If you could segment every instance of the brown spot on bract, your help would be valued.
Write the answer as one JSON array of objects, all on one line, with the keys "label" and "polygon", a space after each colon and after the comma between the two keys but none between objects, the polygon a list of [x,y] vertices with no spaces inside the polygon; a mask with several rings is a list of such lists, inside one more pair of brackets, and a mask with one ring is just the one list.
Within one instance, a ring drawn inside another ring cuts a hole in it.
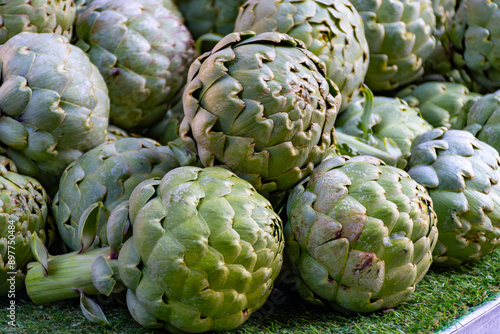
[{"label": "brown spot on bract", "polygon": [[374,253],[363,253],[362,258],[361,256],[361,261],[354,266],[353,268],[353,272],[357,274],[367,268],[372,266],[376,258],[376,257]]}]

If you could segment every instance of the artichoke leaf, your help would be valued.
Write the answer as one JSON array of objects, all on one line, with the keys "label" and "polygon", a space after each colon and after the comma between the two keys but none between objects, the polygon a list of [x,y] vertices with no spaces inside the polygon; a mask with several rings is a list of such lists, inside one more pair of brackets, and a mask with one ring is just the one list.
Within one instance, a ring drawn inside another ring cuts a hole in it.
[{"label": "artichoke leaf", "polygon": [[31,237],[31,241],[30,242],[33,255],[36,261],[38,261],[43,268],[44,270],[44,276],[46,276],[48,272],[48,262],[49,254],[43,242],[40,238],[37,233],[33,233]]},{"label": "artichoke leaf", "polygon": [[93,323],[101,325],[110,325],[106,317],[101,309],[98,304],[91,299],[85,296],[82,291],[78,290],[80,294],[80,305],[82,312],[87,319]]}]

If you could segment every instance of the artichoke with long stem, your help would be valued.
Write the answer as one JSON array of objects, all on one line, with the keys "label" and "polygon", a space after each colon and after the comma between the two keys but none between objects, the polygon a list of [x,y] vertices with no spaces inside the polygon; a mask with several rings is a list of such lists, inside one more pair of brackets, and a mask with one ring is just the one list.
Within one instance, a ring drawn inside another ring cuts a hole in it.
[{"label": "artichoke with long stem", "polygon": [[[126,288],[127,305],[132,316],[144,327],[198,333],[213,330],[230,330],[240,325],[267,300],[281,267],[284,244],[281,221],[268,202],[247,182],[226,169],[216,168],[179,167],[167,173],[162,180],[155,179],[143,181],[133,191],[128,202],[115,208],[112,214],[112,223],[107,226],[110,247],[88,250],[95,236],[97,220],[88,220],[81,227],[82,250],[50,258],[34,237],[33,246],[40,260],[29,265],[27,280],[27,293],[35,304],[44,304],[81,295],[82,308],[88,317],[97,322],[106,322],[102,312],[85,294],[108,294]],[[132,226],[132,236],[124,242],[128,226]]]},{"label": "artichoke with long stem", "polygon": [[81,247],[79,229],[82,220],[91,219],[98,213],[99,222],[93,247],[104,246],[108,245],[106,226],[112,210],[123,202],[127,200],[136,186],[144,180],[163,177],[169,171],[180,166],[195,165],[197,161],[193,153],[185,148],[180,141],[163,146],[153,140],[144,138],[123,138],[116,141],[107,142],[87,152],[67,167],[61,177],[59,190],[55,195],[52,207],[53,215],[63,242],[72,250],[77,250]]}]

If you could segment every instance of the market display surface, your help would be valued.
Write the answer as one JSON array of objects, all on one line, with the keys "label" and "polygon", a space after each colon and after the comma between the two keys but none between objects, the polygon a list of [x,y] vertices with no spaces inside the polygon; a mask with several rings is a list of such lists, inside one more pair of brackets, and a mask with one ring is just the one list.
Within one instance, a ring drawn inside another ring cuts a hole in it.
[{"label": "market display surface", "polygon": [[500,0],[71,0],[43,1],[13,0],[0,2],[0,333],[205,333],[428,333],[445,329],[478,306],[500,296],[500,90],[499,30]]}]

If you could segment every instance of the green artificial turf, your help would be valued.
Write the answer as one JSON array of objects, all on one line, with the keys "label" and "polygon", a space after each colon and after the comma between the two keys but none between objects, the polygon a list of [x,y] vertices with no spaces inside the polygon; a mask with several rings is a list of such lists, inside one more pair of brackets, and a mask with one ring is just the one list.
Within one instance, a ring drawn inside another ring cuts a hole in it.
[{"label": "green artificial turf", "polygon": [[[483,258],[480,262],[463,266],[459,268],[432,268],[418,285],[415,292],[408,301],[393,309],[366,315],[345,316],[326,308],[311,305],[301,300],[294,292],[279,287],[275,289],[268,302],[241,327],[228,333],[250,334],[257,333],[309,333],[426,333],[433,332],[446,328],[459,318],[472,311],[475,307],[500,294],[500,249],[496,252]],[[33,333],[155,333],[140,326],[129,316],[127,309],[115,300],[107,300],[100,298],[102,308],[110,322],[110,326],[93,325],[84,319],[80,311],[78,301],[65,302],[55,306],[36,306],[30,303],[26,294],[19,293],[16,311],[16,328],[9,328],[7,321],[7,302],[4,298],[0,303],[0,333]]]}]

